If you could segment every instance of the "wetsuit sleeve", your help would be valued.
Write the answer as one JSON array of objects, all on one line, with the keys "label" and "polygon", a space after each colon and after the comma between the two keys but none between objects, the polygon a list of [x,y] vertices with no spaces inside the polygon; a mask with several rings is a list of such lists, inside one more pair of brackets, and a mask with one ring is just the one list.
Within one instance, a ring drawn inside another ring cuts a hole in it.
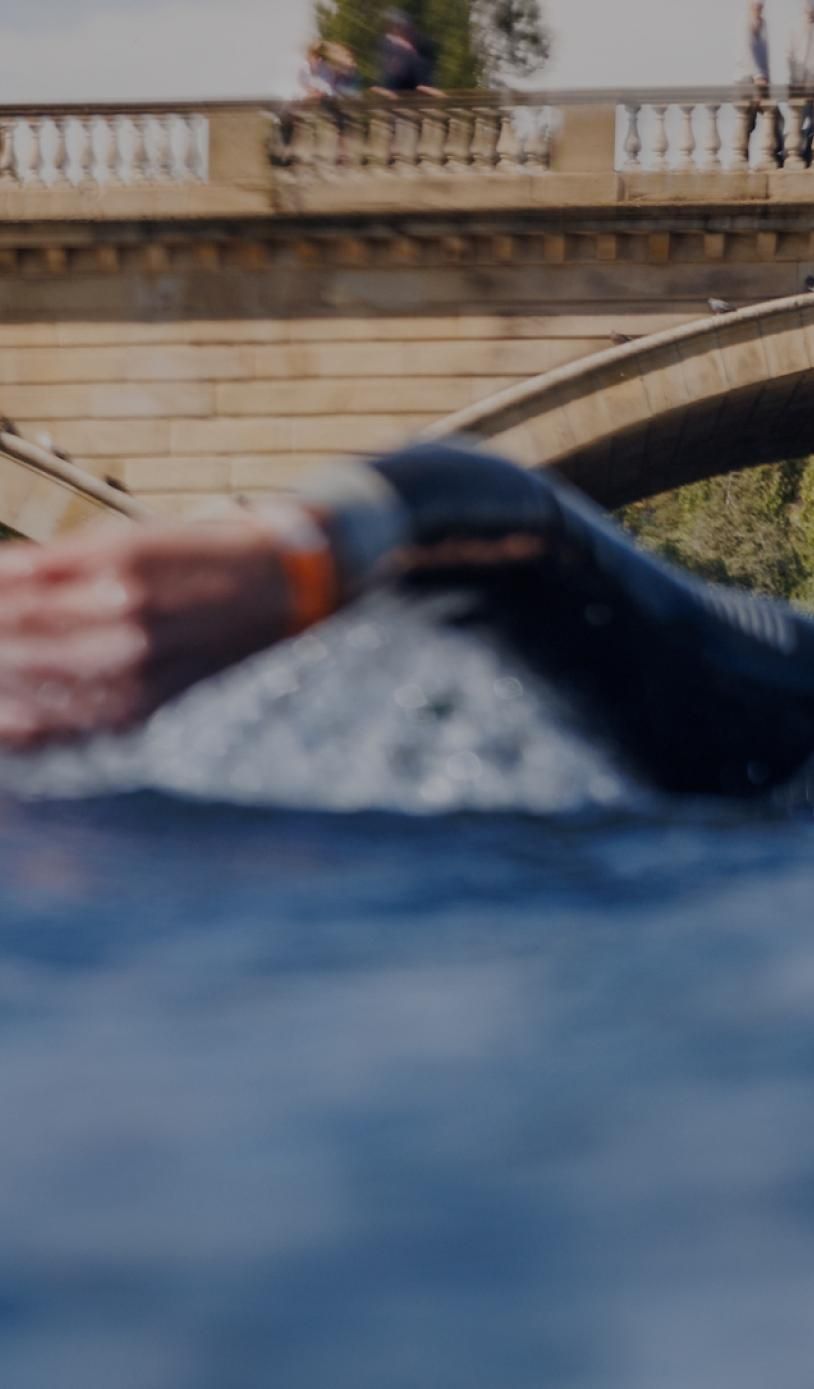
[{"label": "wetsuit sleeve", "polygon": [[529,473],[500,458],[463,447],[429,444],[398,452],[371,465],[401,502],[415,543],[427,547],[458,538],[486,540],[508,535],[535,537],[541,542],[539,559],[478,568],[463,564],[454,576],[446,568],[433,574],[431,557],[424,582],[469,584],[479,618],[525,662],[571,686],[575,694],[655,781],[672,789],[750,795],[789,776],[814,748],[814,623],[785,605],[697,581],[641,550],[593,504],[549,473]]}]

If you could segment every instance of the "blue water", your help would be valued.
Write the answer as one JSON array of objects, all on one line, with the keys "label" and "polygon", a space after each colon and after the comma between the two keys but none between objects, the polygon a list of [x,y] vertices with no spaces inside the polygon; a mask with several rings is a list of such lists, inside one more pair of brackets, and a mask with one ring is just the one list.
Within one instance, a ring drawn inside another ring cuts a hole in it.
[{"label": "blue water", "polygon": [[[436,659],[391,683],[393,707],[363,768],[354,765],[354,710],[371,738],[370,685],[323,707],[291,665],[335,666],[347,629],[318,660],[312,646],[253,668],[165,717],[138,742],[6,769],[10,792],[0,804],[0,1383],[10,1389],[557,1389],[809,1389],[814,1358],[814,827],[807,813],[648,801],[595,747],[580,746],[547,699],[504,671]],[[341,801],[324,759],[339,738],[363,814],[293,811],[271,803],[300,786],[302,800]],[[198,801],[156,792],[79,799],[94,783],[131,782],[187,779]],[[283,744],[245,717],[260,684],[279,714],[297,685]],[[528,796],[531,770],[550,778],[533,813],[511,813],[506,802]],[[482,704],[515,711],[498,739],[479,724]],[[254,752],[236,779],[214,784],[238,753],[237,725]],[[390,659],[367,632],[377,671]],[[196,739],[208,708],[211,749]],[[270,804],[257,805],[263,765]],[[529,710],[539,697],[537,743]]]}]

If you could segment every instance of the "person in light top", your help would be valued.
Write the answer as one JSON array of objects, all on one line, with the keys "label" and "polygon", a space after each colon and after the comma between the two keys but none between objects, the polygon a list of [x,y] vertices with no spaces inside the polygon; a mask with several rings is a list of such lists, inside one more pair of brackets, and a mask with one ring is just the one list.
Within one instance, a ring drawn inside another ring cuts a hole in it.
[{"label": "person in light top", "polygon": [[814,0],[804,0],[801,17],[791,34],[788,51],[788,64],[789,86],[796,91],[804,93],[814,93]]},{"label": "person in light top", "polygon": [[306,100],[321,101],[334,95],[334,74],[328,60],[326,46],[322,41],[309,46],[304,63],[300,71],[298,82],[300,97]]},{"label": "person in light top", "polygon": [[771,76],[768,28],[763,0],[750,0],[747,21],[740,52],[736,76],[737,85],[747,91],[753,99],[747,130],[747,148],[744,152],[748,155],[748,143],[756,127],[760,113],[773,122],[773,143],[774,157],[778,167],[782,167],[785,159],[785,134],[783,118],[779,108],[769,104]]},{"label": "person in light top", "polygon": [[738,85],[751,85],[757,97],[768,95],[770,85],[770,57],[768,31],[763,0],[750,0],[747,22],[739,53],[736,77]]},{"label": "person in light top", "polygon": [[806,96],[813,98],[807,101],[803,111],[800,153],[807,167],[811,167],[814,142],[814,0],[804,0],[801,17],[791,36],[788,51],[788,69],[790,94],[794,97]]}]

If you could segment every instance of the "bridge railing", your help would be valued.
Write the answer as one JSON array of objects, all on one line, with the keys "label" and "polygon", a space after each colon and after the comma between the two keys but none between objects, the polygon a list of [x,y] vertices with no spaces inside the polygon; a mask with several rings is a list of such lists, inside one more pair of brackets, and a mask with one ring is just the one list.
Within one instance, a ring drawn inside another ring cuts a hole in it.
[{"label": "bridge railing", "polygon": [[209,118],[205,110],[181,106],[148,108],[140,106],[119,106],[24,108],[17,111],[0,108],[0,183],[31,187],[88,187],[125,186],[149,183],[177,184],[207,181],[209,160]]},{"label": "bridge railing", "polygon": [[[599,168],[598,149],[607,150],[606,169],[621,172],[732,172],[806,169],[804,154],[814,95],[781,89],[760,103],[744,88],[456,93],[440,98],[370,96],[345,102],[305,102],[267,107],[273,126],[269,146],[272,163],[290,178],[392,173],[461,174],[477,172],[542,173],[559,166],[578,173],[580,153],[571,148],[575,114],[594,118],[581,121],[579,139],[586,172]],[[588,149],[592,123],[596,144],[593,152]]]},{"label": "bridge railing", "polygon": [[[641,175],[723,174],[715,194],[726,197],[727,176],[757,172],[786,175],[807,171],[814,118],[814,95],[779,89],[760,105],[743,89],[691,89],[454,93],[439,97],[370,95],[344,102],[245,102],[0,107],[0,220],[83,215],[90,192],[98,218],[164,212],[174,216],[265,212],[270,208],[334,209],[345,200],[350,207],[361,180],[369,184],[368,204],[410,205],[393,176],[453,181],[464,204],[478,204],[481,176],[516,180],[531,200],[548,197],[542,179],[549,174],[617,175],[637,183]],[[615,184],[612,179],[580,193],[613,200]],[[313,189],[344,184],[348,192],[326,195]],[[772,196],[785,196],[774,183]],[[805,185],[794,184],[795,198]]]},{"label": "bridge railing", "polygon": [[541,172],[550,168],[552,144],[560,115],[545,96],[484,93],[429,98],[406,96],[397,98],[371,97],[337,103],[304,102],[272,110],[273,126],[269,147],[273,165],[293,176],[411,173],[424,175],[447,174]]},{"label": "bridge railing", "polygon": [[703,171],[714,172],[775,171],[781,168],[794,172],[807,168],[804,154],[814,98],[787,93],[758,103],[751,94],[737,91],[726,93],[707,93],[669,98],[669,94],[631,94],[617,107],[617,168],[622,171],[681,172]]}]

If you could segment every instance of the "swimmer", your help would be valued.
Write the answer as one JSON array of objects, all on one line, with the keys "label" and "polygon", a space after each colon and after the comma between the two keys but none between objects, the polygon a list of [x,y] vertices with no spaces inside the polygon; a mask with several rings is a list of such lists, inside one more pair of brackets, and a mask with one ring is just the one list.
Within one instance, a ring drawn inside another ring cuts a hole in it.
[{"label": "swimmer", "polygon": [[466,621],[568,693],[589,724],[661,788],[696,794],[756,796],[785,780],[814,752],[814,623],[789,607],[700,583],[641,551],[591,503],[547,473],[531,474],[503,460],[465,447],[426,443],[366,464],[338,465],[295,501],[203,524],[134,526],[128,533],[87,532],[45,547],[13,542],[0,548],[0,744],[17,751],[132,727],[197,681],[320,622],[375,584],[397,583],[408,592],[453,586],[469,594]]}]

